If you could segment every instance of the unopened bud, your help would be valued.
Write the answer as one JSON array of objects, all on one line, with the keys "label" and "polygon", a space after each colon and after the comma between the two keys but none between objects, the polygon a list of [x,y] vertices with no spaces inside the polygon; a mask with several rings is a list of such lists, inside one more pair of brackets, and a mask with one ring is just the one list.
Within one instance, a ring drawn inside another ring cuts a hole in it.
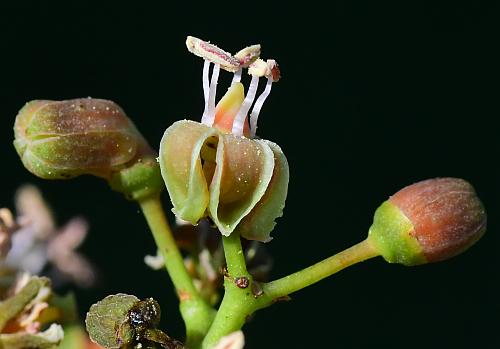
[{"label": "unopened bud", "polygon": [[464,251],[474,244],[484,234],[486,227],[486,213],[482,204],[471,185],[464,180],[455,178],[437,178],[419,182],[404,188],[382,204],[375,213],[374,220],[369,232],[369,238],[382,256],[389,262],[410,265],[415,265],[444,260],[452,257]]},{"label": "unopened bud", "polygon": [[[14,125],[15,136],[14,145],[25,167],[36,176],[46,179],[65,179],[87,174],[98,176],[111,181],[114,188],[134,198],[138,196],[134,191],[142,178],[128,178],[139,173],[142,177],[158,177],[157,183],[161,183],[161,177],[155,159],[156,155],[139,132],[120,107],[112,101],[88,98],[62,101],[35,100],[28,103],[19,111]],[[129,171],[139,165],[139,170]],[[134,188],[128,188],[127,184],[132,184]]]}]

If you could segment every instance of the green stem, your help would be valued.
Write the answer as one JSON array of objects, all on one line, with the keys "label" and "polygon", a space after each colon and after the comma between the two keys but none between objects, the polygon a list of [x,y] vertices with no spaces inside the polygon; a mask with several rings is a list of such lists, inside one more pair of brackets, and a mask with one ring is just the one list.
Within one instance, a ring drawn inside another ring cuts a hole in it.
[{"label": "green stem", "polygon": [[359,243],[349,248],[300,271],[263,285],[264,294],[261,301],[266,301],[271,303],[275,300],[281,298],[315,283],[345,268],[357,263],[361,262],[379,255],[369,240],[365,239]]},{"label": "green stem", "polygon": [[[202,349],[212,349],[222,337],[240,329],[244,324],[247,316],[253,312],[252,305],[255,301],[254,297],[251,291],[251,285],[253,280],[246,267],[245,258],[241,244],[240,235],[233,233],[228,237],[222,237],[228,275],[225,275],[224,285],[225,291],[224,296],[216,316],[202,344]],[[244,283],[238,282],[245,279],[249,283]]]},{"label": "green stem", "polygon": [[[202,344],[202,349],[211,349],[222,337],[240,329],[244,324],[247,317],[257,310],[267,307],[290,294],[315,283],[349,266],[379,255],[368,239],[361,242],[339,253],[302,270],[277,280],[261,285],[262,294],[254,295],[251,290],[253,281],[246,270],[243,254],[238,235],[237,239],[232,236],[223,239],[224,247],[229,275],[225,281],[225,295],[215,319]],[[239,288],[234,281],[236,276],[245,275],[249,280],[249,286],[244,289]]]},{"label": "green stem", "polygon": [[165,262],[165,266],[171,278],[180,301],[180,311],[186,326],[187,346],[192,347],[196,347],[201,341],[208,330],[213,319],[215,311],[200,295],[196,289],[190,276],[186,269],[183,259],[174,239],[163,210],[159,195],[154,195],[140,200],[139,203],[150,228],[157,246]]},{"label": "green stem", "polygon": [[245,258],[241,243],[240,235],[234,233],[227,237],[223,236],[222,239],[228,274],[235,277],[239,276],[242,277],[251,277],[247,270]]}]

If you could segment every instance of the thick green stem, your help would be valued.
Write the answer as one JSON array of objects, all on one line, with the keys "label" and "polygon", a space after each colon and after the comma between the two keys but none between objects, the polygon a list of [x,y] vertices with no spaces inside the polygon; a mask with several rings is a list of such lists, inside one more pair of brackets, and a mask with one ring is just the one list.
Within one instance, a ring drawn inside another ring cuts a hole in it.
[{"label": "thick green stem", "polygon": [[223,299],[213,323],[202,344],[202,349],[208,349],[213,347],[222,337],[240,329],[244,325],[247,315],[253,312],[252,305],[255,301],[254,297],[251,291],[251,286],[253,279],[247,270],[243,251],[239,234],[232,233],[229,237],[222,238],[227,268],[227,272],[224,283],[225,293]]},{"label": "thick green stem", "polygon": [[166,268],[171,278],[180,301],[180,310],[186,327],[187,345],[190,347],[196,347],[201,341],[208,330],[216,312],[202,298],[196,289],[190,276],[185,267],[183,259],[174,239],[163,210],[159,196],[160,195],[156,195],[139,200],[139,203],[154,237],[157,246],[165,262]]},{"label": "thick green stem", "polygon": [[[239,238],[231,236],[223,239],[229,276],[225,279],[225,294],[219,310],[213,323],[202,344],[202,349],[211,349],[222,337],[240,329],[244,324],[247,317],[257,310],[267,307],[290,294],[317,282],[349,266],[379,255],[368,239],[361,242],[337,254],[293,274],[260,286],[262,292],[256,293],[251,291],[253,281],[246,268]],[[244,288],[238,287],[236,278],[243,276],[249,279],[248,287]]]}]

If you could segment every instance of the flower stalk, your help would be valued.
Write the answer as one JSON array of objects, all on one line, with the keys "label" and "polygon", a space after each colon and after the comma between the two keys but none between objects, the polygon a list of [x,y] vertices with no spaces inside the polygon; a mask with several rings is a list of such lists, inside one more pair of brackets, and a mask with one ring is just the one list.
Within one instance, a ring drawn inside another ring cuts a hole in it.
[{"label": "flower stalk", "polygon": [[[211,349],[222,337],[240,329],[244,324],[247,317],[258,310],[267,307],[295,292],[307,287],[352,265],[380,255],[368,238],[351,247],[300,271],[268,283],[258,284],[252,279],[251,275],[247,272],[239,236],[233,234],[228,237],[223,238],[224,248],[226,259],[228,275],[226,275],[224,284],[225,292],[223,300],[213,323],[203,342],[202,349]],[[237,281],[242,278],[247,278],[247,282],[243,288]]]},{"label": "flower stalk", "polygon": [[151,230],[156,244],[165,262],[165,266],[169,274],[178,296],[180,303],[180,310],[186,327],[187,345],[194,347],[203,338],[209,327],[216,311],[207,304],[200,295],[195,287],[191,278],[187,271],[181,254],[174,239],[163,210],[159,195],[156,195],[139,201],[139,204]]}]

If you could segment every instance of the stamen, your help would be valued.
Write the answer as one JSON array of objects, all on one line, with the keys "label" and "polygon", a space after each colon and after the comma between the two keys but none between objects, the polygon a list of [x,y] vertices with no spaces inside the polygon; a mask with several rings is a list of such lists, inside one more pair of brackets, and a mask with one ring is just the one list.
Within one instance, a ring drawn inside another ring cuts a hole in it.
[{"label": "stamen", "polygon": [[253,109],[250,115],[250,136],[251,138],[255,137],[256,133],[258,117],[262,107],[265,101],[269,95],[270,94],[273,81],[273,77],[268,77],[265,89],[255,102]]},{"label": "stamen", "polygon": [[259,58],[261,52],[261,48],[260,45],[252,45],[241,50],[234,55],[234,59],[235,57],[239,62],[241,67],[246,68],[250,66],[253,63]]},{"label": "stamen", "polygon": [[241,68],[236,72],[234,73],[231,85],[235,83],[240,82],[242,73],[242,69]]},{"label": "stamen", "polygon": [[247,95],[244,100],[234,120],[232,130],[232,134],[239,136],[243,135],[243,131],[246,117],[249,110],[255,98],[256,93],[258,87],[259,77],[254,75],[252,78]]},{"label": "stamen", "polygon": [[214,45],[197,38],[190,36],[188,36],[186,40],[186,45],[189,51],[194,54],[210,61],[221,66],[224,69],[231,72],[235,72],[240,68],[240,64],[239,60],[234,57],[229,53],[221,49]]},{"label": "stamen", "polygon": [[216,64],[215,63],[214,68],[212,74],[209,92],[209,97],[207,113],[206,117],[206,121],[205,125],[212,126],[215,118],[215,99],[216,95],[217,85],[220,69],[220,65]]},{"label": "stamen", "polygon": [[204,64],[202,78],[203,84],[204,100],[205,104],[204,107],[204,111],[201,119],[201,123],[207,125],[207,126],[211,126],[208,122],[208,116],[209,94],[210,85],[209,80],[209,70],[211,62],[208,60],[204,60]]},{"label": "stamen", "polygon": [[209,75],[210,61],[206,60],[204,60],[203,75],[202,79],[203,81],[203,89],[204,95],[205,105],[207,105],[209,90]]}]

